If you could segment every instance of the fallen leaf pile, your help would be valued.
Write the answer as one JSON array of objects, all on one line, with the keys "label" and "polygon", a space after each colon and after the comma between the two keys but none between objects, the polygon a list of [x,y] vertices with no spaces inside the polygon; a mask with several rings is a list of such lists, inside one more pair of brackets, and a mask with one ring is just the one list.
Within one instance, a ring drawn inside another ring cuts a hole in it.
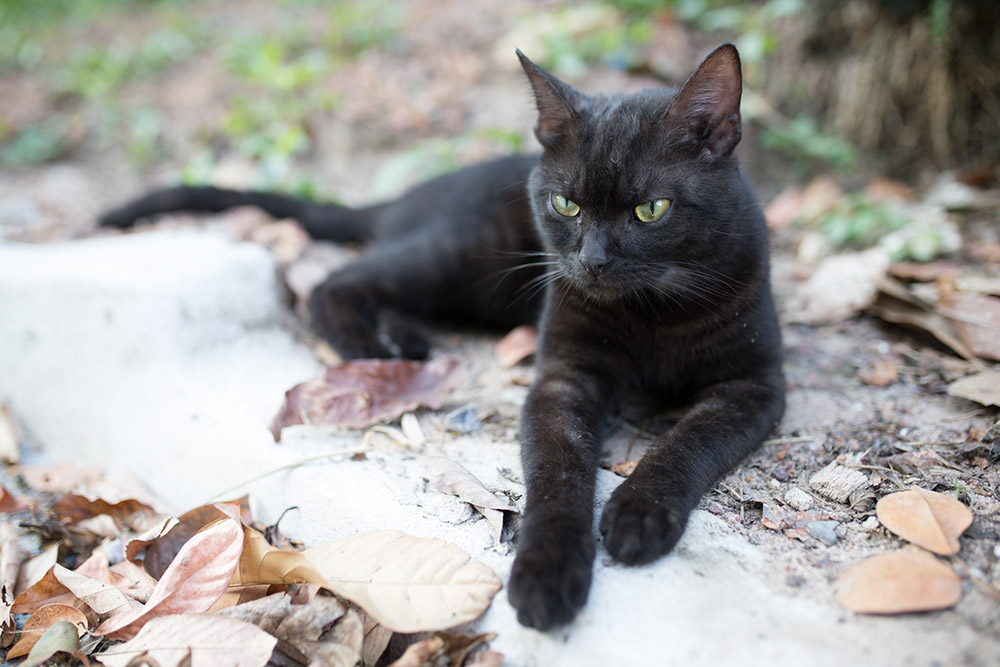
[{"label": "fallen leaf pile", "polygon": [[[440,633],[482,615],[501,585],[495,574],[453,544],[389,531],[354,536],[301,551],[287,546],[274,529],[259,529],[250,515],[247,499],[199,507],[177,517],[164,516],[150,502],[133,498],[109,499],[69,491],[60,495],[26,489],[27,498],[10,503],[0,528],[0,577],[2,640],[7,659],[29,656],[25,664],[39,664],[55,655],[66,654],[85,664],[125,665],[327,665],[348,667],[376,664],[394,633],[434,633],[419,650],[447,664],[499,664],[497,654],[484,651],[471,653],[489,639]],[[20,547],[18,526],[35,528],[42,542],[53,542],[25,560]],[[409,652],[396,665],[419,664]],[[16,498],[4,488],[4,498]]]},{"label": "fallen leaf pile", "polygon": [[[961,580],[949,565],[925,551],[904,549],[870,557],[848,568],[837,580],[835,598],[843,607],[859,613],[876,614],[892,614],[943,609],[956,605],[961,596]],[[887,529],[913,544],[936,554],[947,556],[957,554],[960,547],[958,538],[972,523],[972,512],[964,505],[953,498],[917,487],[884,496],[876,506],[877,518]]]},{"label": "fallen leaf pile", "polygon": [[295,386],[286,393],[285,403],[273,420],[271,429],[276,442],[280,441],[282,428],[296,424],[339,425],[355,428],[364,428],[399,416],[420,406],[435,409],[441,407],[446,395],[461,383],[464,375],[461,363],[455,359],[439,358],[426,362],[393,359],[348,361],[336,366],[328,366],[316,377]]}]

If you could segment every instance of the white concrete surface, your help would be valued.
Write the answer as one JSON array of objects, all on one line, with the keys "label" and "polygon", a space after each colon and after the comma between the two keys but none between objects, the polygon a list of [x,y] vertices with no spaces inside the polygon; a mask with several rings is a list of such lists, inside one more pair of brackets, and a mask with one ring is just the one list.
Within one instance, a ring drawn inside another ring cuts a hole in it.
[{"label": "white concrete surface", "polygon": [[[56,245],[31,246],[0,243],[0,402],[7,401],[40,448],[35,458],[91,464],[110,473],[134,473],[179,511],[195,506],[258,474],[334,450],[358,447],[361,435],[347,430],[325,435],[306,429],[277,446],[266,428],[287,389],[319,368],[310,351],[282,328],[272,260],[257,246],[233,243],[213,231],[147,231]],[[492,645],[513,666],[722,665],[1000,665],[1000,641],[977,634],[957,618],[938,615],[885,618],[856,617],[838,608],[828,597],[779,589],[784,566],[707,513],[697,511],[677,552],[648,567],[628,568],[608,563],[600,550],[589,603],[574,625],[547,635],[519,627],[502,590],[476,628],[498,634]],[[495,547],[485,522],[463,505],[422,482],[420,455],[397,446],[381,444],[363,462],[342,458],[283,471],[247,485],[257,518],[272,523],[287,506],[299,506],[282,521],[283,532],[312,545],[359,532],[393,528],[454,541],[506,579],[513,556],[506,547]],[[488,442],[474,434],[447,442],[447,452],[491,485],[514,487],[496,472],[502,466],[519,471],[516,442]],[[605,499],[617,481],[611,473],[601,473],[599,498]]]}]

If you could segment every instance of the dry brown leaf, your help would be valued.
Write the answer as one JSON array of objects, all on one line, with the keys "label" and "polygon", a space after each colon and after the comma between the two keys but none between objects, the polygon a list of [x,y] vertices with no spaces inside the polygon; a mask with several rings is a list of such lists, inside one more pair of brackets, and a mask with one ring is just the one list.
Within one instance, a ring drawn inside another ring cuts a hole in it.
[{"label": "dry brown leaf", "polygon": [[76,628],[77,636],[81,636],[87,629],[89,624],[86,615],[75,607],[63,604],[50,604],[40,608],[31,615],[25,623],[19,640],[14,645],[6,656],[8,660],[27,655],[36,644],[48,628],[58,622],[64,621],[70,623]]},{"label": "dry brown leaf", "polygon": [[860,370],[858,374],[863,383],[868,385],[882,388],[890,386],[898,381],[898,377],[897,364],[895,360],[890,358],[883,358],[874,361],[865,368]]},{"label": "dry brown leaf", "polygon": [[624,477],[628,477],[633,473],[639,462],[639,458],[620,462],[611,466],[610,470],[617,475]]},{"label": "dry brown leaf", "polygon": [[103,653],[96,656],[106,667],[125,667],[131,664],[146,664],[131,662],[143,655],[161,665],[180,665],[187,658],[189,667],[216,667],[220,665],[266,665],[278,640],[252,624],[220,615],[187,613],[153,618],[128,642],[113,646]]},{"label": "dry brown leaf", "polygon": [[502,667],[504,655],[498,652],[492,651],[484,651],[473,654],[462,667]]},{"label": "dry brown leaf", "polygon": [[373,617],[358,607],[358,614],[363,626],[363,638],[361,652],[362,664],[366,666],[377,664],[395,633],[382,625]]},{"label": "dry brown leaf", "polygon": [[878,246],[858,253],[846,253],[825,258],[815,269],[809,279],[796,287],[785,310],[791,321],[809,324],[838,322],[851,317],[873,304],[877,295],[879,282],[885,278],[889,265],[889,256],[887,251]]},{"label": "dry brown leaf", "polygon": [[[11,613],[16,614],[32,613],[46,604],[59,603],[72,604],[79,599],[57,580],[53,572],[54,564],[38,580],[33,582],[18,594],[11,609]],[[42,557],[46,560],[38,562],[48,562],[49,556],[44,552],[35,558]],[[22,567],[21,575],[24,576],[25,568]],[[53,564],[55,559],[53,554],[52,558]]]},{"label": "dry brown leaf", "polygon": [[797,219],[803,203],[803,193],[801,188],[793,186],[784,190],[774,197],[763,210],[769,228],[775,230],[784,229]]},{"label": "dry brown leaf", "polygon": [[383,531],[359,535],[309,549],[304,553],[326,579],[328,588],[358,605],[388,628],[398,632],[414,632],[443,630],[475,619],[484,612],[501,585],[499,578],[485,565],[469,560],[469,555],[457,546],[440,540],[416,538],[397,531]]},{"label": "dry brown leaf", "polygon": [[955,605],[961,596],[961,580],[948,566],[925,552],[901,550],[871,557],[853,565],[840,576],[836,584],[835,598],[839,604],[852,611],[870,614],[893,614],[944,609]]},{"label": "dry brown leaf", "polygon": [[331,667],[354,667],[360,657],[363,636],[362,623],[357,614],[334,597],[318,596],[305,605],[293,604],[291,596],[282,593],[220,611],[220,615],[239,619],[253,624],[281,640],[276,651],[280,652],[289,644],[309,660],[310,664],[327,665]]},{"label": "dry brown leaf", "polygon": [[972,512],[956,499],[917,487],[908,490],[887,495],[880,499],[876,507],[876,513],[879,520],[886,528],[906,540],[940,555],[951,555],[957,553],[960,548],[958,537],[966,530],[973,520]]},{"label": "dry brown leaf", "polygon": [[20,497],[8,491],[6,487],[0,485],[0,513],[13,514],[31,507],[31,503]]},{"label": "dry brown leaf", "polygon": [[243,550],[239,565],[231,583],[235,585],[308,583],[323,586],[326,580],[313,566],[301,551],[281,549],[271,546],[263,534],[252,528],[244,526]]},{"label": "dry brown leaf", "polygon": [[415,643],[408,646],[403,655],[398,659],[389,665],[389,667],[426,667],[435,663],[434,658],[443,651],[444,641],[441,637],[434,636],[429,638]]},{"label": "dry brown leaf", "polygon": [[975,356],[959,337],[951,321],[936,311],[933,305],[914,296],[905,285],[897,280],[886,277],[878,283],[879,293],[875,303],[868,308],[868,312],[888,322],[917,328],[929,333],[965,359],[971,359]]},{"label": "dry brown leaf", "polygon": [[20,467],[20,473],[26,484],[33,490],[43,492],[63,493],[98,482],[101,478],[101,473],[94,468],[65,464],[56,464],[52,465],[36,465],[24,466]]},{"label": "dry brown leaf", "polygon": [[243,523],[249,523],[249,500],[245,496],[236,500],[202,506],[191,510],[183,514],[165,532],[150,539],[139,538],[131,541],[126,545],[125,553],[128,560],[135,562],[141,562],[146,571],[155,579],[160,579],[181,548],[197,533],[208,524],[228,516],[219,509],[218,505],[238,505]]},{"label": "dry brown leaf", "polygon": [[131,598],[142,603],[147,602],[155,588],[157,582],[142,568],[124,559],[110,567],[110,577],[109,582]]},{"label": "dry brown leaf", "polygon": [[985,405],[1000,406],[1000,370],[986,370],[955,381],[947,387],[947,394],[974,401]]},{"label": "dry brown leaf", "polygon": [[272,422],[271,430],[276,442],[280,440],[281,428],[295,424],[340,425],[356,428],[364,428],[423,406],[433,409],[439,408],[447,394],[460,384],[464,376],[461,362],[454,359],[440,358],[427,362],[391,359],[359,360],[328,367],[317,377],[295,386],[287,392],[285,402]]},{"label": "dry brown leaf", "polygon": [[243,545],[243,528],[236,509],[231,506],[219,505],[220,510],[231,514],[206,527],[187,542],[164,573],[146,604],[142,607],[110,618],[103,622],[95,633],[113,639],[132,639],[144,624],[157,617],[174,614],[194,614],[207,611],[226,590],[238,565]]},{"label": "dry brown leaf", "polygon": [[494,539],[500,543],[503,526],[503,512],[511,512],[516,514],[518,510],[507,501],[503,501],[494,494],[477,478],[469,471],[458,463],[444,456],[433,455],[424,457],[428,478],[441,492],[452,494],[476,508],[489,522]]},{"label": "dry brown leaf", "polygon": [[18,463],[20,459],[19,440],[13,418],[10,412],[9,407],[6,403],[0,403],[0,460],[7,464],[14,464]]},{"label": "dry brown leaf", "polygon": [[161,517],[156,510],[144,502],[134,499],[128,499],[114,503],[109,502],[101,498],[92,500],[83,495],[72,493],[68,493],[63,495],[53,508],[54,513],[59,517],[74,523],[80,522],[101,515],[106,515],[112,518],[119,528],[126,528],[140,532],[147,530]]},{"label": "dry brown leaf", "polygon": [[510,368],[531,356],[536,352],[538,343],[537,329],[532,325],[521,325],[508,332],[495,346],[494,354],[500,366],[504,368]]},{"label": "dry brown leaf", "polygon": [[956,263],[941,261],[936,262],[894,262],[889,269],[889,276],[904,281],[927,282],[934,282],[940,279],[955,279],[962,273],[960,268]]},{"label": "dry brown leaf", "polygon": [[466,664],[466,659],[472,651],[495,638],[495,634],[490,633],[473,636],[461,634],[438,633],[431,637],[410,645],[401,657],[388,667],[427,667],[435,665],[445,665],[460,666]]},{"label": "dry brown leaf", "polygon": [[987,359],[1000,360],[1000,320],[1000,298],[978,294],[956,291],[952,291],[944,296],[939,302],[939,312],[950,319],[961,340],[976,356]]},{"label": "dry brown leaf", "polygon": [[53,567],[53,574],[58,581],[102,618],[111,617],[125,613],[139,607],[139,603],[133,600],[112,585],[78,572],[69,570],[58,564]]}]

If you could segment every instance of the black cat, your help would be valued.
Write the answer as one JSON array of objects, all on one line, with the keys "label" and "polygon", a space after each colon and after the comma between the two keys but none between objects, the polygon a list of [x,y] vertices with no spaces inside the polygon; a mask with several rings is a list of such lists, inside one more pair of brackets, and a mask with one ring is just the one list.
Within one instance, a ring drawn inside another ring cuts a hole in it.
[{"label": "black cat", "polygon": [[675,546],[698,499],[746,454],[757,448],[781,416],[784,403],[780,335],[770,292],[767,232],[762,214],[732,152],[742,136],[739,109],[742,85],[738,53],[728,44],[711,53],[679,91],[659,90],[619,96],[584,95],[519,55],[535,94],[539,113],[536,135],[544,148],[540,158],[511,158],[474,167],[420,186],[397,201],[357,211],[299,202],[286,197],[203,188],[179,188],[157,192],[103,218],[101,224],[124,227],[141,217],[171,209],[216,210],[255,203],[276,216],[297,218],[315,238],[373,243],[358,263],[333,273],[310,297],[315,326],[344,357],[426,356],[429,347],[420,323],[432,320],[505,327],[537,319],[544,286],[536,380],[524,408],[520,438],[528,498],[507,594],[522,623],[542,630],[570,621],[587,600],[595,551],[592,529],[596,471],[606,417],[614,411],[642,406],[685,406],[685,416],[653,444],[634,472],[612,495],[599,522],[606,550],[626,565],[650,562]]}]

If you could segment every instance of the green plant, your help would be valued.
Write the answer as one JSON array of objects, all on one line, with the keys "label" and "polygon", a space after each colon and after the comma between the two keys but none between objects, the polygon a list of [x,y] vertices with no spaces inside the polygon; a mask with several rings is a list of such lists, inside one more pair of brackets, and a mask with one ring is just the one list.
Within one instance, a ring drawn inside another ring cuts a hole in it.
[{"label": "green plant", "polygon": [[820,216],[816,221],[816,225],[832,245],[836,247],[846,246],[857,248],[869,247],[891,232],[899,229],[905,225],[907,220],[896,207],[888,203],[872,203],[863,191],[859,191],[843,196],[833,208]]},{"label": "green plant", "polygon": [[784,125],[764,127],[761,136],[761,141],[764,146],[786,152],[802,163],[820,161],[838,170],[845,171],[853,167],[856,161],[857,153],[856,148],[848,141],[821,131],[812,117],[803,115],[797,117]]},{"label": "green plant", "polygon": [[39,124],[25,127],[8,139],[4,136],[0,136],[0,164],[8,167],[21,166],[30,166],[50,161],[64,155],[67,149],[62,133],[49,125]]}]

